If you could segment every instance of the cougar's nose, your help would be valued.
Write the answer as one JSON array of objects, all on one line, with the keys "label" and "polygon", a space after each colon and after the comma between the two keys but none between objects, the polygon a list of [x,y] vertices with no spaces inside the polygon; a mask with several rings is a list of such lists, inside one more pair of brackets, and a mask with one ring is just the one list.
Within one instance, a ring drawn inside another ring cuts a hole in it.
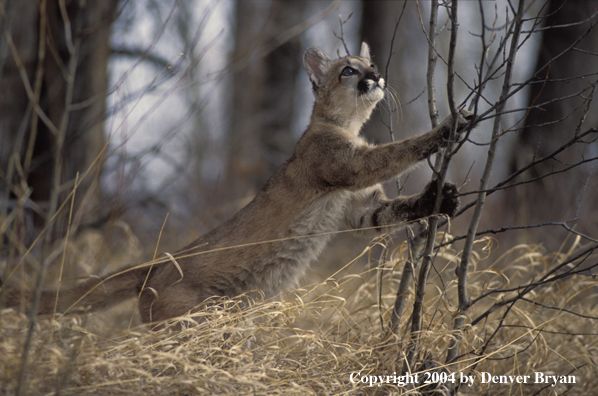
[{"label": "cougar's nose", "polygon": [[366,75],[367,80],[368,79],[370,79],[376,82],[378,82],[380,79],[380,74],[376,72],[371,72]]}]

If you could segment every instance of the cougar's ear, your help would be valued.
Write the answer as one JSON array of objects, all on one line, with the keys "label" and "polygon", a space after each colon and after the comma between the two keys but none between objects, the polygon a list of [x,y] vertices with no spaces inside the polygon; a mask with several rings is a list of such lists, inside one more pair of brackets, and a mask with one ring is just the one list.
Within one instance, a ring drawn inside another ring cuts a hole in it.
[{"label": "cougar's ear", "polygon": [[367,43],[363,42],[362,42],[359,56],[368,60],[369,61],[371,61],[370,53],[370,49]]},{"label": "cougar's ear", "polygon": [[328,72],[332,62],[330,58],[321,49],[311,46],[305,52],[303,60],[304,61],[304,65],[314,90],[322,88],[325,81],[325,77]]}]

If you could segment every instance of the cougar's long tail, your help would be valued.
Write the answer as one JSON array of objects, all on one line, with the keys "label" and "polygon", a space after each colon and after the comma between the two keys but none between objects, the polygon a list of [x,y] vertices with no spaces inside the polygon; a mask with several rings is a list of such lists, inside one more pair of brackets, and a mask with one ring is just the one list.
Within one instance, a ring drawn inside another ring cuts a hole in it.
[{"label": "cougar's long tail", "polygon": [[[38,314],[51,314],[55,312],[65,314],[83,308],[89,309],[93,311],[107,308],[124,300],[138,295],[149,271],[149,267],[143,266],[129,266],[100,278],[93,278],[69,288],[63,288],[53,291],[43,291],[39,302]],[[24,307],[26,311],[30,312],[34,293],[30,291],[25,291],[14,289],[9,289],[6,298],[6,306],[15,308]]]}]

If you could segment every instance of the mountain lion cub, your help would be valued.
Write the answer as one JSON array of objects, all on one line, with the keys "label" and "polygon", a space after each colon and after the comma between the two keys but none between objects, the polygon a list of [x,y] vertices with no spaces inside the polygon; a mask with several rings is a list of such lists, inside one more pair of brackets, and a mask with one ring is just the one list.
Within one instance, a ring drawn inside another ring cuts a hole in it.
[{"label": "mountain lion cub", "polygon": [[[370,60],[369,47],[363,42],[359,56],[347,56],[333,61],[320,49],[311,46],[304,54],[304,65],[313,87],[315,102],[309,126],[297,144],[293,155],[271,178],[253,200],[227,222],[196,240],[175,254],[152,265],[130,266],[102,278],[94,278],[58,293],[57,312],[66,312],[75,307],[105,308],[127,298],[139,297],[140,314],[144,323],[158,322],[184,314],[195,309],[206,299],[213,296],[234,297],[253,290],[261,290],[268,298],[296,284],[311,263],[316,260],[335,231],[345,226],[369,237],[398,230],[407,223],[428,216],[432,213],[437,187],[432,181],[421,194],[388,200],[380,184],[399,175],[439,150],[445,142],[454,123],[451,117],[429,132],[397,142],[375,146],[367,143],[358,133],[384,95],[385,82]],[[448,182],[443,189],[441,213],[452,217],[458,205],[457,188]],[[39,314],[54,313],[57,292],[42,292]],[[19,306],[22,297],[31,300],[31,293],[11,290],[7,299],[9,306]],[[471,114],[462,110],[459,121],[459,131],[465,130]]]}]

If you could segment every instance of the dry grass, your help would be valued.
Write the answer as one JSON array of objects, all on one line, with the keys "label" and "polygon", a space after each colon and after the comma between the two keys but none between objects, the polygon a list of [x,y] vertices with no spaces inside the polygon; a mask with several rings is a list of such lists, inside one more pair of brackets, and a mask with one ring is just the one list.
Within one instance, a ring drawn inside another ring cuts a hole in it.
[{"label": "dry grass", "polygon": [[[406,312],[397,335],[385,341],[382,320],[387,323],[397,287],[397,270],[402,268],[403,252],[398,248],[384,264],[386,274],[382,289],[382,309],[378,304],[378,278],[376,269],[357,274],[351,268],[309,288],[294,291],[275,301],[259,301],[244,309],[234,301],[211,306],[199,313],[181,318],[164,329],[153,332],[142,326],[127,330],[120,312],[38,320],[26,370],[23,395],[128,395],[253,394],[416,394],[413,386],[374,385],[350,382],[351,373],[359,372],[361,376],[390,375],[400,371],[409,339],[407,328],[410,311]],[[500,324],[506,308],[499,309],[479,324],[466,330],[461,350],[466,353],[450,371],[478,376],[473,387],[460,387],[460,394],[516,395],[549,394],[588,395],[598,388],[597,281],[591,277],[578,275],[537,289],[527,296],[538,304],[520,300],[511,307],[501,329],[480,356],[481,347]],[[446,248],[436,259],[436,279],[431,279],[428,289],[425,329],[420,335],[418,366],[412,368],[412,372],[438,372],[451,339],[450,325],[455,301],[454,265],[459,253]],[[519,246],[497,259],[477,257],[470,275],[472,297],[489,288],[503,287],[536,277],[548,267],[580,248],[577,243],[569,252],[547,255],[530,246]],[[15,393],[22,366],[22,352],[28,321],[23,314],[8,309],[0,312],[0,393],[10,395]],[[551,375],[574,375],[577,383],[573,385],[560,384],[555,387],[533,383],[481,384],[481,371],[496,375],[530,375],[533,382],[535,372]],[[476,304],[468,314],[470,321],[496,301],[510,297],[508,292]],[[105,337],[115,326],[118,334]],[[568,309],[574,314],[546,306]]]}]

